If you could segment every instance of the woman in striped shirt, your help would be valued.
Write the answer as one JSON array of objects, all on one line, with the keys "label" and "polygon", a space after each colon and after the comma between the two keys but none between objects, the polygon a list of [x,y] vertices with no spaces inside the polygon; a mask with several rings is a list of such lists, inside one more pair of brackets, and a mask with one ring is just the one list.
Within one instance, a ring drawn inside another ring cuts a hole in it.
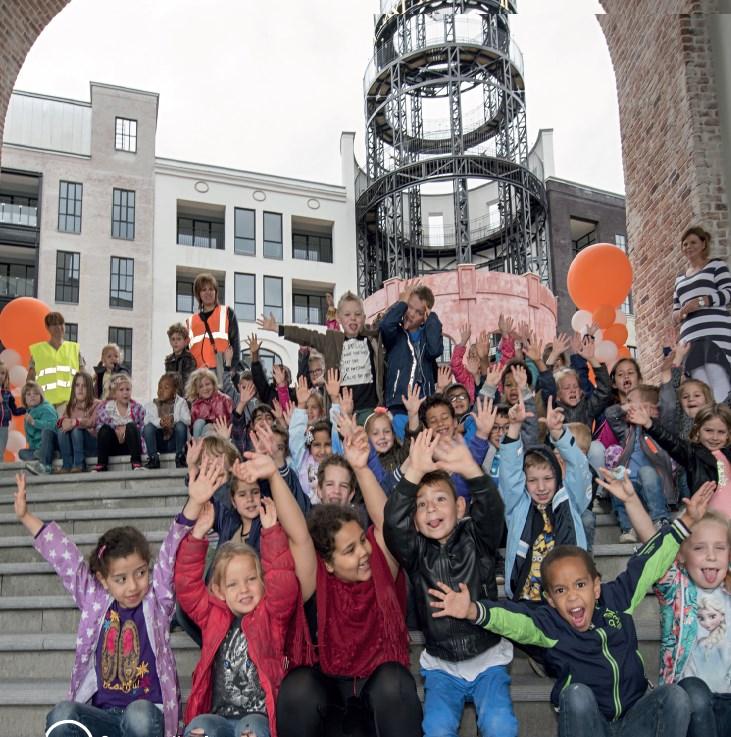
[{"label": "woman in striped shirt", "polygon": [[731,388],[731,316],[728,311],[731,300],[731,275],[724,260],[710,258],[710,236],[702,227],[691,227],[682,235],[682,250],[689,263],[688,269],[676,278],[673,305],[673,322],[680,327],[680,339],[692,345],[685,365],[686,372],[710,385],[713,390],[715,401],[720,402],[726,398]]}]

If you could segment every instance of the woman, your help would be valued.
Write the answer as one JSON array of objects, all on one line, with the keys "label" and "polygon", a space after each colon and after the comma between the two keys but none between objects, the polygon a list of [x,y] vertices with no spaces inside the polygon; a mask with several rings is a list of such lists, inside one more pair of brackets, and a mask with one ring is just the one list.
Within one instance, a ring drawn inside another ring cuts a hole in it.
[{"label": "woman", "polygon": [[195,359],[197,368],[208,368],[216,372],[220,385],[223,381],[224,353],[230,346],[233,353],[231,370],[235,372],[239,369],[240,353],[239,326],[234,311],[229,307],[218,303],[218,283],[211,273],[202,273],[196,277],[193,288],[194,294],[199,306],[199,312],[186,319],[190,337],[189,348]]},{"label": "woman", "polygon": [[673,320],[675,325],[680,325],[680,339],[691,346],[685,365],[686,371],[696,379],[703,381],[712,387],[716,402],[725,400],[731,389],[731,318],[727,308],[731,301],[731,275],[724,261],[710,258],[710,236],[703,228],[695,226],[688,229],[682,236],[682,250],[689,263],[687,270],[676,278],[673,305]]}]

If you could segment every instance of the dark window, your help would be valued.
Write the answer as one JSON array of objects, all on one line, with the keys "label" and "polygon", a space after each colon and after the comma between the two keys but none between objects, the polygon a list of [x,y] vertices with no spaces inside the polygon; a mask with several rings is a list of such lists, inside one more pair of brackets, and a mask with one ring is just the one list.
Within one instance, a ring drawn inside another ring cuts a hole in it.
[{"label": "dark window", "polygon": [[283,259],[282,232],[282,215],[277,213],[263,212],[263,236],[264,240],[263,249],[265,258]]},{"label": "dark window", "polygon": [[224,235],[225,225],[221,221],[179,216],[177,222],[177,243],[180,245],[221,250],[225,248]]},{"label": "dark window", "polygon": [[55,302],[79,303],[80,259],[80,253],[76,252],[57,251],[56,267],[55,298]]},{"label": "dark window", "polygon": [[135,120],[117,117],[115,127],[115,149],[135,153],[137,149],[137,121]]},{"label": "dark window", "polygon": [[135,192],[114,188],[113,193],[112,232],[112,237],[133,240],[135,236]]},{"label": "dark window", "polygon": [[126,308],[132,309],[133,305],[134,281],[134,259],[128,258],[113,257],[110,262],[110,286],[109,307]]},{"label": "dark window", "polygon": [[252,274],[235,273],[235,281],[234,285],[235,289],[235,311],[236,317],[240,320],[248,322],[255,322],[256,318],[256,293],[255,276]]},{"label": "dark window", "polygon": [[[622,305],[620,309],[627,315],[633,315],[633,302],[631,290],[630,292]],[[619,247],[626,253],[628,252],[626,241],[626,236],[622,234],[615,234],[615,244]]]},{"label": "dark window", "polygon": [[64,181],[59,181],[58,231],[76,233],[81,233],[82,198],[83,185],[79,183]]},{"label": "dark window", "polygon": [[299,259],[332,263],[332,236],[298,233],[292,233],[293,251],[293,258]]},{"label": "dark window", "polygon": [[7,263],[0,263],[0,297],[8,297],[12,298],[22,296],[35,296],[35,266],[31,264]]},{"label": "dark window", "polygon": [[447,364],[451,361],[454,345],[452,339],[445,335],[443,335],[443,353],[441,359],[441,361]]},{"label": "dark window", "polygon": [[[268,376],[271,378],[274,364],[282,364],[283,362],[279,355],[267,349],[261,349],[259,353],[259,360]],[[245,366],[251,366],[251,356],[248,350],[246,350],[241,352],[241,360]]]},{"label": "dark window", "polygon": [[176,280],[176,311],[193,314],[194,308],[193,281]]},{"label": "dark window", "polygon": [[238,208],[235,208],[235,232],[234,249],[235,253],[243,255],[255,255],[256,251],[256,225],[255,210]]},{"label": "dark window", "polygon": [[64,335],[64,339],[68,341],[74,342],[78,342],[78,323],[70,323],[66,322],[64,325],[65,329]]},{"label": "dark window", "polygon": [[132,367],[133,349],[133,332],[132,328],[118,327],[110,327],[108,333],[108,343],[116,343],[120,347],[122,354],[122,364],[131,371]]},{"label": "dark window", "polygon": [[597,242],[598,236],[597,230],[598,222],[587,220],[571,216],[569,220],[571,237],[574,250],[576,254],[584,248]]},{"label": "dark window", "polygon": [[321,325],[325,323],[325,318],[327,310],[326,298],[324,296],[304,294],[293,294],[293,300],[292,319],[294,323]]},{"label": "dark window", "polygon": [[268,317],[271,313],[279,323],[284,323],[283,308],[283,282],[282,278],[269,276],[264,276],[264,314]]}]

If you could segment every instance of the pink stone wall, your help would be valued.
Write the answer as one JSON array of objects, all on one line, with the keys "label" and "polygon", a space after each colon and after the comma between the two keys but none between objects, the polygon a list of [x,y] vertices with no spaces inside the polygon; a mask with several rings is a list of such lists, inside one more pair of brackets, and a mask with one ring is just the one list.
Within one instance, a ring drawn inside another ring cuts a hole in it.
[{"label": "pink stone wall", "polygon": [[[462,323],[470,321],[473,338],[480,330],[497,331],[500,312],[518,322],[526,321],[542,340],[551,340],[556,335],[557,313],[556,298],[539,280],[535,275],[529,274],[521,276],[476,269],[473,265],[463,265],[454,271],[442,272],[422,277],[422,282],[432,290],[435,296],[435,310],[443,324],[443,333],[456,342],[459,336],[459,328]],[[383,288],[365,300],[367,321],[371,321],[376,315],[398,300],[403,283],[402,279],[392,279],[385,282]]]}]

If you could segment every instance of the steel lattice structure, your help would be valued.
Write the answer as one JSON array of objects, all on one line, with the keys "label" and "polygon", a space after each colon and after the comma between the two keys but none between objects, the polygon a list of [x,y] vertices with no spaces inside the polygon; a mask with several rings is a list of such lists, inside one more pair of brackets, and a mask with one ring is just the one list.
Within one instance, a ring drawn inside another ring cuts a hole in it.
[{"label": "steel lattice structure", "polygon": [[[538,273],[544,283],[550,282],[546,226],[547,207],[542,178],[529,170],[522,57],[511,38],[507,15],[516,11],[515,0],[381,0],[381,13],[376,20],[374,54],[364,76],[367,147],[367,171],[356,183],[358,235],[358,276],[360,293],[366,296],[380,288],[384,280],[393,277],[408,277],[452,268],[465,263],[518,274],[529,271]],[[452,190],[453,220],[438,244],[427,242],[422,216],[422,187],[438,182]],[[495,182],[500,220],[469,220],[470,182]],[[444,109],[444,118],[435,124],[425,119],[424,108],[429,105]],[[476,111],[465,112],[466,98],[481,100]]]}]

